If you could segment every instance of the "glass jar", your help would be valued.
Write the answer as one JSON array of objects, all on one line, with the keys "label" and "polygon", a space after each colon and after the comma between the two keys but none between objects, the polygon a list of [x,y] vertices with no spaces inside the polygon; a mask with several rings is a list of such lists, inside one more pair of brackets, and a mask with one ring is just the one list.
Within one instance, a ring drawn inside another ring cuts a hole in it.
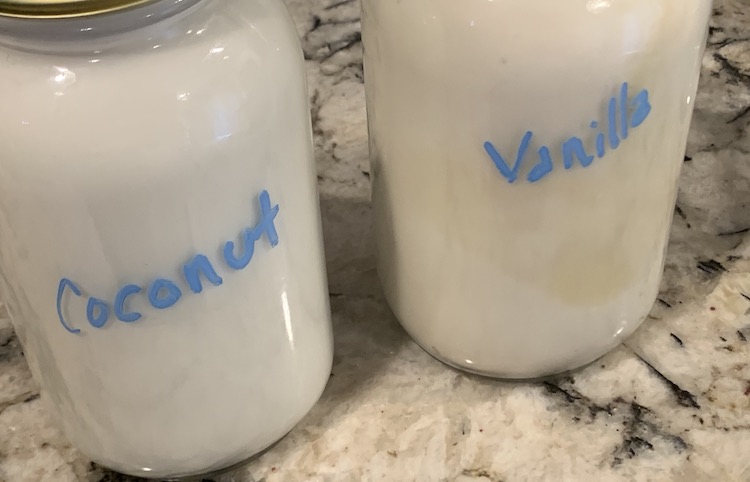
[{"label": "glass jar", "polygon": [[632,333],[648,314],[657,295],[697,85],[711,4],[710,0],[409,0],[363,0],[363,33],[375,218],[379,250],[379,272],[387,299],[403,326],[426,351],[456,368],[500,378],[536,378],[575,369],[603,355]]},{"label": "glass jar", "polygon": [[329,377],[332,360],[332,338],[303,58],[296,31],[281,0],[0,1],[0,287],[33,371],[70,441],[96,462],[118,471],[146,477],[175,477],[212,472],[241,462],[283,437],[317,401]]}]

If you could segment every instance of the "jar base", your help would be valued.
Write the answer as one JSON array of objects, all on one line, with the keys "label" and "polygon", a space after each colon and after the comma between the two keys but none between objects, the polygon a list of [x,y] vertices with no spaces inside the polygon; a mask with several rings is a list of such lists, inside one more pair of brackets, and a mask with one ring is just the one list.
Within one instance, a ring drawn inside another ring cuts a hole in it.
[{"label": "jar base", "polygon": [[240,469],[260,458],[286,438],[291,432],[291,430],[278,440],[261,451],[238,462],[222,468],[212,470],[198,474],[172,477],[148,477],[147,473],[133,474],[127,474],[102,464],[96,463],[102,468],[118,474],[133,476],[152,481],[165,482],[200,482],[206,480],[211,480],[218,477]]},{"label": "jar base", "polygon": [[[433,358],[443,364],[455,370],[469,374],[499,381],[522,383],[530,383],[547,381],[578,372],[594,364],[623,344],[623,342],[639,328],[646,319],[646,314],[638,323],[634,323],[630,329],[612,337],[613,343],[598,351],[594,352],[592,357],[581,357],[584,361],[577,363],[567,364],[566,368],[552,371],[535,376],[517,376],[478,369],[474,366],[454,361],[443,355],[434,347],[429,348],[424,344],[420,342],[418,337],[410,331],[397,312],[386,284],[378,271],[378,275],[385,300],[391,313],[411,339],[424,351]],[[656,300],[656,295],[654,295],[654,303]]]},{"label": "jar base", "polygon": [[527,383],[544,382],[581,371],[597,362],[608,354],[622,344],[622,341],[602,354],[590,361],[582,364],[573,368],[532,377],[513,377],[475,369],[469,366],[456,363],[444,357],[437,352],[427,348],[410,335],[413,341],[424,351],[434,359],[452,369],[469,374],[499,381],[515,383]]}]

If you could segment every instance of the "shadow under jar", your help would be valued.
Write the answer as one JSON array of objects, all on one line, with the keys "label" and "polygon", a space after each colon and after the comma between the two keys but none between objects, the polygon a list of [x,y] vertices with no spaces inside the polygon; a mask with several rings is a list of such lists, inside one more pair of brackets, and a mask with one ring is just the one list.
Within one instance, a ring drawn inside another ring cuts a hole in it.
[{"label": "shadow under jar", "polygon": [[363,0],[363,39],[375,217],[379,255],[379,272],[387,299],[402,325],[425,350],[444,362],[467,371],[500,378],[536,378],[572,370],[601,357],[633,332],[647,316],[658,292],[702,58],[711,6],[710,0]]},{"label": "shadow under jar", "polygon": [[118,471],[146,477],[171,478],[217,471],[241,462],[282,438],[313,407],[330,375],[332,341],[308,103],[302,55],[296,31],[281,0],[202,0],[0,1],[0,295],[6,301],[33,373],[70,441],[95,461]]}]

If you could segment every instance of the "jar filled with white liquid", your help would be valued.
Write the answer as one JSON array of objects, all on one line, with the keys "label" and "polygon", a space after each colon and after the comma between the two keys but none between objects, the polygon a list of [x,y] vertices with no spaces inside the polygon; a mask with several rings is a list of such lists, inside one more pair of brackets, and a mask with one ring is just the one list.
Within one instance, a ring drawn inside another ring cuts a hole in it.
[{"label": "jar filled with white liquid", "polygon": [[536,378],[575,369],[603,355],[632,333],[648,314],[657,295],[697,85],[711,4],[710,0],[363,0],[363,32],[375,218],[379,252],[379,272],[387,299],[402,325],[425,350],[444,362],[467,371],[501,378]]},{"label": "jar filled with white liquid", "polygon": [[220,470],[243,461],[282,438],[313,407],[330,375],[332,340],[304,66],[298,37],[282,0],[202,0],[0,1],[0,296],[8,306],[36,379],[71,442],[98,463],[118,471],[146,477],[178,477]]}]

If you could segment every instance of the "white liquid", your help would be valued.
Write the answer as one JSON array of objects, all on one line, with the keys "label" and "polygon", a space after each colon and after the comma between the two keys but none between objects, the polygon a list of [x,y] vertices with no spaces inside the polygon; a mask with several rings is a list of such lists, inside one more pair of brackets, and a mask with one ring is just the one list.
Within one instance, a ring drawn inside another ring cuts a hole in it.
[{"label": "white liquid", "polygon": [[[36,376],[54,404],[68,438],[86,454],[112,469],[150,477],[185,475],[217,469],[240,462],[278,440],[296,424],[315,403],[329,377],[332,355],[331,331],[304,74],[298,40],[280,0],[223,0],[206,2],[161,23],[111,39],[63,44],[54,52],[25,52],[0,45],[0,263],[3,292]],[[243,270],[230,269],[221,252],[227,241],[237,242],[236,255],[242,254],[241,232],[258,224],[261,214],[259,195],[265,190],[279,210],[274,222],[280,242],[273,248],[266,233],[255,242],[253,258]],[[202,293],[192,293],[182,267],[199,253],[205,255],[223,282],[217,286],[201,275]],[[173,281],[183,295],[170,309],[155,309],[148,300],[148,288],[157,277]],[[131,282],[144,290],[127,298],[126,310],[143,316],[133,324],[116,320],[113,307],[116,292]],[[87,322],[87,301],[91,295],[108,302],[110,319],[102,329]],[[61,302],[65,321],[81,334],[68,333],[58,318],[56,307],[58,284],[63,277],[72,280],[83,294],[78,298],[68,286]]]},{"label": "white liquid", "polygon": [[[692,108],[710,4],[706,0],[514,1],[364,0],[365,66],[373,162],[375,210],[380,254],[379,271],[389,303],[408,332],[429,352],[456,366],[479,373],[510,378],[537,377],[576,368],[606,353],[634,330],[647,315],[657,295]],[[635,95],[647,89],[651,111],[647,118],[613,149],[608,138],[608,104],[613,97],[619,107],[622,83],[628,83],[630,119]],[[511,185],[482,146],[490,141],[512,168],[521,139],[528,130],[534,134],[516,181]],[[562,144],[573,135],[582,139],[594,162],[585,169],[577,160],[569,171],[563,167]],[[536,152],[545,145],[551,153],[555,169],[534,183],[526,178],[541,158]],[[599,159],[595,142],[598,132],[604,133],[606,153]]]}]

